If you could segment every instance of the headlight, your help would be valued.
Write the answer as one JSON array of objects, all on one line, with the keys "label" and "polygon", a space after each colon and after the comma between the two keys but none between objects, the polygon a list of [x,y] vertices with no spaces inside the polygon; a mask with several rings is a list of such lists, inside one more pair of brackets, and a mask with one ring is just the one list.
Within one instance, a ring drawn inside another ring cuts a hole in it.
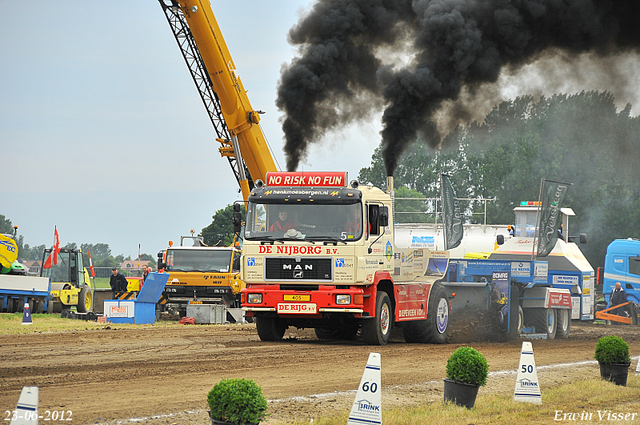
[{"label": "headlight", "polygon": [[349,295],[336,295],[336,304],[351,304],[351,296]]},{"label": "headlight", "polygon": [[247,295],[247,303],[252,304],[258,304],[262,303],[262,294],[256,293],[251,293]]}]

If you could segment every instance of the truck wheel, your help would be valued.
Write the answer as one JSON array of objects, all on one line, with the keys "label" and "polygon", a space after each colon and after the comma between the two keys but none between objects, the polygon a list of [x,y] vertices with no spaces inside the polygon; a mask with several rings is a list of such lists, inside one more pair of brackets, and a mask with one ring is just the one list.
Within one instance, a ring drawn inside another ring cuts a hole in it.
[{"label": "truck wheel", "polygon": [[525,321],[524,320],[524,312],[521,306],[518,306],[518,321],[517,325],[518,325],[517,329],[517,333],[518,335],[522,334],[522,332],[524,325]]},{"label": "truck wheel", "polygon": [[85,313],[91,310],[92,304],[92,299],[90,289],[88,285],[83,285],[78,295],[78,300],[77,311],[81,313]]},{"label": "truck wheel", "polygon": [[427,320],[403,322],[403,330],[405,341],[411,343],[436,343],[441,344],[445,342],[448,334],[449,326],[449,317],[450,311],[446,291],[440,282],[436,282],[431,291],[428,304]]},{"label": "truck wheel", "polygon": [[388,341],[390,336],[392,324],[392,310],[389,297],[387,293],[383,291],[378,291],[376,297],[376,304],[375,317],[370,319],[366,319],[362,321],[362,335],[365,343],[372,345],[385,345]]},{"label": "truck wheel", "polygon": [[547,339],[551,340],[555,338],[557,327],[557,323],[556,310],[547,308],[532,308],[527,310],[528,324],[535,327],[536,332],[541,333],[547,333]]},{"label": "truck wheel", "polygon": [[287,327],[279,322],[278,318],[270,317],[256,317],[256,327],[258,334],[259,338],[263,341],[280,341],[283,337]]},{"label": "truck wheel", "polygon": [[569,337],[571,325],[571,311],[567,309],[557,309],[556,312],[557,322],[557,326],[556,337],[564,339]]}]

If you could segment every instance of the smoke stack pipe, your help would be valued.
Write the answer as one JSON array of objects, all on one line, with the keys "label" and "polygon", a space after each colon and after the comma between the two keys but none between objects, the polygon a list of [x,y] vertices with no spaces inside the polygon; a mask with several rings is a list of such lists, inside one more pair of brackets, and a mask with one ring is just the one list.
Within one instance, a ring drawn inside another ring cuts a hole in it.
[{"label": "smoke stack pipe", "polygon": [[394,222],[395,215],[395,211],[394,190],[394,179],[393,175],[388,175],[387,178],[386,189],[387,187],[387,193],[391,198],[392,210],[390,219],[392,223],[393,222]]}]

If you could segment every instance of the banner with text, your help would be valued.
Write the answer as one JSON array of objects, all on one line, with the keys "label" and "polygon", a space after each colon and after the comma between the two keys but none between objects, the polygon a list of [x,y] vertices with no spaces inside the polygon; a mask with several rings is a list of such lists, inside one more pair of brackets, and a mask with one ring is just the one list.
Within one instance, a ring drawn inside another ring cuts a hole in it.
[{"label": "banner with text", "polygon": [[540,219],[538,224],[539,234],[537,256],[540,257],[546,256],[553,250],[558,238],[558,230],[561,224],[561,207],[569,187],[571,184],[567,183],[557,182],[543,179],[542,182]]},{"label": "banner with text", "polygon": [[455,248],[460,245],[463,235],[463,228],[462,215],[459,202],[457,198],[454,190],[450,181],[450,176],[446,174],[441,174],[441,188],[443,204],[443,216],[445,243],[445,249],[447,250]]}]

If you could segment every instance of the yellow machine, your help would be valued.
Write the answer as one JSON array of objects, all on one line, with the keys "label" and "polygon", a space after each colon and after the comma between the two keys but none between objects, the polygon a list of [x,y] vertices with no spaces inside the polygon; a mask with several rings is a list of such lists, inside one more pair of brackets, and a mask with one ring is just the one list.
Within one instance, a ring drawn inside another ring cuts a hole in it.
[{"label": "yellow machine", "polygon": [[[41,268],[41,277],[47,277],[51,278],[51,300],[49,303],[49,312],[61,312],[75,306],[80,314],[88,312],[92,309],[93,303],[89,274],[83,265],[82,251],[79,249],[72,250],[63,248],[59,251],[57,264],[49,268]],[[51,253],[52,249],[45,249],[43,259],[43,265]]]},{"label": "yellow machine", "polygon": [[228,159],[241,189],[245,201],[247,200],[254,180],[260,179],[264,181],[267,172],[277,171],[270,149],[259,125],[261,112],[253,109],[247,96],[208,0],[159,0],[209,115],[221,145],[219,149],[220,154]]},{"label": "yellow machine", "polygon": [[[198,90],[216,132],[220,155],[228,159],[246,203],[254,184],[254,180],[265,180],[267,172],[276,172],[277,168],[259,124],[261,112],[253,110],[208,0],[159,0],[161,6]],[[160,308],[185,314],[187,305],[197,303],[223,303],[232,319],[240,320],[240,291],[246,286],[239,277],[240,247],[235,245],[228,247],[207,247],[199,241],[190,247],[183,246],[182,241],[179,247],[170,246],[167,250],[159,255],[159,267],[171,274],[160,302]]]}]

